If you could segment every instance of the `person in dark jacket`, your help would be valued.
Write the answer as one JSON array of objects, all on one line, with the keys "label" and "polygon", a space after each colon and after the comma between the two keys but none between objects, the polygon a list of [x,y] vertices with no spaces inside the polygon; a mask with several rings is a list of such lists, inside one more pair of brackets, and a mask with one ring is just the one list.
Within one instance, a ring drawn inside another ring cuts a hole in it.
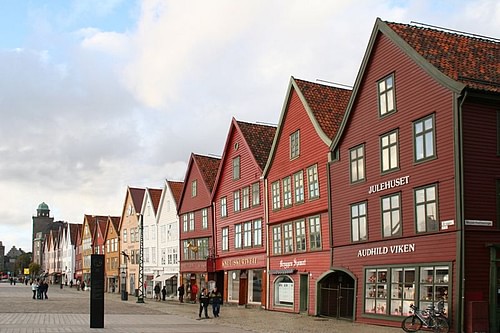
[{"label": "person in dark jacket", "polygon": [[184,284],[182,284],[178,287],[178,291],[179,299],[180,303],[183,303],[184,294],[185,292],[184,288]]},{"label": "person in dark jacket", "polygon": [[162,291],[161,289],[162,296],[162,300],[165,301],[166,299],[167,290],[166,292],[166,286],[163,286]]},{"label": "person in dark jacket", "polygon": [[205,288],[203,288],[200,294],[199,299],[200,303],[199,312],[199,318],[201,318],[202,312],[203,310],[204,312],[205,318],[209,318],[208,313],[209,297],[208,290]]},{"label": "person in dark jacket", "polygon": [[212,305],[212,309],[214,317],[219,317],[220,310],[220,306],[222,302],[222,296],[220,292],[218,291],[217,287],[215,287],[210,294],[210,301]]}]

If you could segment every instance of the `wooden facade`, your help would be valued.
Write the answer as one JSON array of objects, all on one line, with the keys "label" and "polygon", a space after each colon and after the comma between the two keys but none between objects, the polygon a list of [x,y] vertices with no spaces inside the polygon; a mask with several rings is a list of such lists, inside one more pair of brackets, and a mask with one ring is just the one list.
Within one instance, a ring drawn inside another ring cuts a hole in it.
[{"label": "wooden facade", "polygon": [[105,257],[105,288],[106,292],[113,293],[120,291],[120,273],[119,266],[120,258],[119,235],[119,227],[120,217],[116,217],[108,216],[104,235],[105,245],[105,249],[104,253]]},{"label": "wooden facade", "polygon": [[180,265],[181,283],[185,285],[185,299],[193,301],[198,297],[195,292],[191,293],[191,288],[196,285],[198,292],[203,288],[208,286],[209,282],[216,280],[214,259],[213,215],[211,198],[213,187],[221,159],[195,154],[191,154],[180,198],[177,209],[179,217],[179,235]]},{"label": "wooden facade", "polygon": [[[495,121],[494,108],[484,108],[466,98],[467,85],[449,76],[464,69],[443,66],[444,73],[438,70],[439,61],[453,55],[457,43],[471,38],[434,30],[387,23],[377,20],[361,67],[341,130],[341,134],[331,147],[330,179],[333,244],[332,268],[336,271],[333,275],[352,282],[355,290],[351,297],[352,305],[339,297],[337,316],[343,316],[344,306],[353,308],[351,319],[359,322],[398,326],[403,316],[408,315],[410,303],[423,308],[442,299],[453,331],[461,331],[481,322],[466,311],[471,301],[488,301],[490,254],[486,244],[498,242],[498,236],[475,233],[467,227],[467,219],[496,221],[495,196],[495,180],[500,166],[495,148],[498,132],[494,125],[483,126],[487,120]],[[441,57],[435,55],[444,49],[443,44],[448,48],[448,55]],[[394,103],[390,109],[385,102],[390,98]],[[474,140],[486,141],[479,147]],[[476,161],[474,155],[481,156],[482,161]]]},{"label": "wooden facade", "polygon": [[212,197],[214,205],[215,239],[217,282],[218,289],[223,293],[224,301],[241,305],[252,304],[266,307],[265,278],[267,273],[266,252],[266,236],[264,220],[265,206],[263,198],[263,184],[261,177],[275,133],[276,128],[272,126],[246,123],[233,118],[228,133]]},{"label": "wooden facade", "polygon": [[327,167],[329,147],[343,117],[350,94],[350,90],[317,84],[291,78],[289,87],[271,152],[263,174],[266,186],[268,218],[267,222],[269,239],[267,243],[269,259],[268,292],[269,298],[268,309],[290,312],[301,312],[316,315],[322,312],[317,296],[321,287],[321,281],[330,268],[330,231],[328,215],[328,196]]}]

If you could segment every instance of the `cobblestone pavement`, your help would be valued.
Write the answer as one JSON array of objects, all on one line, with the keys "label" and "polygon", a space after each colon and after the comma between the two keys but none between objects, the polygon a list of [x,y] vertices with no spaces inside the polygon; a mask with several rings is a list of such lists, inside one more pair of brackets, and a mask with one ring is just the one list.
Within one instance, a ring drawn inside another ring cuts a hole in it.
[{"label": "cobblestone pavement", "polygon": [[197,318],[198,304],[179,303],[175,300],[157,302],[151,299],[146,299],[144,304],[137,303],[135,297],[129,297],[129,301],[122,301],[119,294],[105,294],[105,316],[103,329],[90,329],[90,303],[88,291],[78,291],[74,288],[54,286],[49,287],[48,300],[33,300],[30,286],[20,285],[12,286],[7,283],[0,283],[0,333],[35,332],[96,332],[96,330],[108,332],[205,332],[236,333],[253,332],[257,333],[292,332],[314,333],[318,332],[347,333],[351,332],[362,333],[381,333],[402,332],[402,329],[370,325],[362,325],[346,321],[270,311],[254,308],[243,308],[225,304],[221,309],[221,317],[201,320]]}]

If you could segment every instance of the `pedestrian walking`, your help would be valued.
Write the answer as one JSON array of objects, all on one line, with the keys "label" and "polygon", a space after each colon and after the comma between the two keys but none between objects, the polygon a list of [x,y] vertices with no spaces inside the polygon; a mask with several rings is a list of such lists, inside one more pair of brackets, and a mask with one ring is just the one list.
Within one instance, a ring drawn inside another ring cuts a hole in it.
[{"label": "pedestrian walking", "polygon": [[42,300],[44,295],[45,299],[48,299],[47,293],[49,285],[48,284],[46,280],[43,283],[43,291]]},{"label": "pedestrian walking", "polygon": [[166,286],[163,286],[162,291],[161,289],[162,296],[162,300],[165,301],[166,299],[167,290],[166,292]]},{"label": "pedestrian walking", "polygon": [[191,301],[194,303],[196,303],[196,299],[198,295],[198,288],[196,284],[193,284],[191,287]]},{"label": "pedestrian walking", "polygon": [[220,310],[220,306],[222,302],[222,296],[220,292],[218,291],[217,287],[215,287],[210,294],[210,302],[212,305],[212,309],[214,317],[219,317]]},{"label": "pedestrian walking", "polygon": [[38,283],[35,281],[33,281],[31,285],[31,287],[33,294],[33,299],[36,299],[38,288]]},{"label": "pedestrian walking", "polygon": [[76,283],[77,287],[77,291],[81,290],[80,289],[80,287],[81,283],[79,279],[78,279]]},{"label": "pedestrian walking", "polygon": [[156,301],[160,301],[160,289],[161,291],[159,284],[157,283],[154,288],[155,298]]},{"label": "pedestrian walking", "polygon": [[85,281],[82,281],[81,284],[81,290],[84,291],[85,289]]},{"label": "pedestrian walking", "polygon": [[180,303],[183,303],[184,293],[185,292],[184,288],[184,284],[181,284],[178,288],[178,295]]},{"label": "pedestrian walking", "polygon": [[70,288],[74,287],[73,286],[73,281],[71,278],[70,283]]},{"label": "pedestrian walking", "polygon": [[205,317],[205,318],[209,318],[208,314],[209,296],[208,291],[206,288],[202,288],[202,290],[199,297],[200,302],[199,313],[199,318],[201,318],[202,312],[203,310]]}]

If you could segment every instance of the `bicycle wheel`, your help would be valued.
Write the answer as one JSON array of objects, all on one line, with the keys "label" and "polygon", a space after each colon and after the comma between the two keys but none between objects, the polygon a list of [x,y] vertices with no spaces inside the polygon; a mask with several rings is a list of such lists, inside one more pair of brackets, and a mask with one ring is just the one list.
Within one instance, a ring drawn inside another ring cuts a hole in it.
[{"label": "bicycle wheel", "polygon": [[414,332],[419,331],[422,326],[422,320],[418,317],[414,315],[412,315],[407,317],[403,320],[401,325],[402,329],[406,332]]},{"label": "bicycle wheel", "polygon": [[442,317],[436,317],[434,318],[435,326],[433,327],[433,331],[439,333],[448,333],[449,331],[449,325],[447,319]]}]

